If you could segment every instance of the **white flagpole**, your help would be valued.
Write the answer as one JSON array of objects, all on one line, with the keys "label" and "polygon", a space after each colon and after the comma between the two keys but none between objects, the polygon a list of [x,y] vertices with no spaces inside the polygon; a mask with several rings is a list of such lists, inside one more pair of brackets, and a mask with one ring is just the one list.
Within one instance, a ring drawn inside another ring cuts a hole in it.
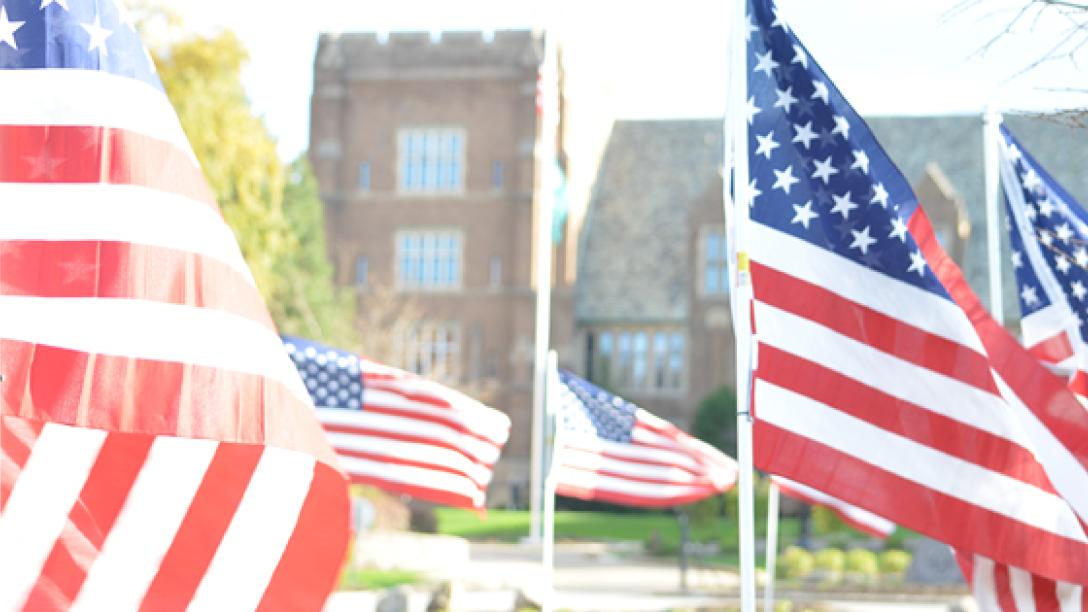
[{"label": "white flagpole", "polygon": [[1001,115],[990,105],[985,111],[983,121],[985,194],[986,204],[988,265],[989,281],[989,300],[991,314],[999,324],[1004,325],[1001,255],[1000,245],[1002,230],[1000,220],[1000,177],[998,153],[999,134],[998,130],[1001,122]]},{"label": "white flagpole", "polygon": [[[736,352],[737,428],[738,458],[740,573],[741,612],[755,612],[755,580],[752,427],[750,404],[752,356],[751,322],[750,317],[751,289],[746,238],[749,198],[747,117],[743,111],[747,98],[747,52],[746,48],[747,18],[747,0],[732,0],[732,24],[729,78],[730,86],[728,95],[724,135],[723,202],[731,247],[732,313],[734,323]],[[735,201],[730,196],[730,168],[732,172]]]},{"label": "white flagpole", "polygon": [[549,455],[547,474],[544,480],[542,560],[544,574],[541,607],[542,612],[551,612],[554,608],[554,568],[555,522],[556,460],[559,447],[559,430],[557,408],[556,404],[558,389],[557,355],[555,351],[549,351],[547,360],[546,385],[545,399],[551,451]]},{"label": "white flagpole", "polygon": [[558,110],[558,101],[549,99],[554,95],[558,97],[556,55],[553,33],[544,32],[544,55],[540,71],[540,91],[541,101],[540,136],[537,142],[536,214],[535,251],[535,314],[533,390],[533,413],[531,439],[531,488],[530,497],[531,539],[538,543],[543,536],[541,516],[543,499],[545,424],[545,391],[546,363],[550,339],[551,277],[553,194],[547,192],[550,181],[545,180],[555,162],[558,117],[552,117]]},{"label": "white flagpole", "polygon": [[766,540],[766,584],[764,598],[764,612],[774,612],[776,568],[776,557],[778,541],[779,511],[780,489],[772,480],[769,491],[768,506],[768,516]]}]

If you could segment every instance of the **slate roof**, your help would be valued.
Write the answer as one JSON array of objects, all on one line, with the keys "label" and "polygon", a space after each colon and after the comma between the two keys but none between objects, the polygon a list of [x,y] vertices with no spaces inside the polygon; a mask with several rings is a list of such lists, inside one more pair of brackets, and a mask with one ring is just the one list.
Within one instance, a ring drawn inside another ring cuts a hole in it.
[{"label": "slate roof", "polygon": [[721,163],[721,123],[710,120],[616,121],[604,153],[581,237],[578,280],[575,300],[576,316],[580,322],[683,322],[688,317],[692,274],[689,248],[691,213],[709,189],[720,190],[719,171]]},{"label": "slate roof", "polygon": [[[690,254],[691,212],[711,189],[719,188],[718,173],[721,161],[721,121],[714,119],[692,120],[617,121],[606,149],[583,230],[575,312],[580,323],[611,322],[682,321],[689,317],[693,261]],[[913,186],[921,180],[928,162],[936,162],[965,200],[972,229],[963,266],[970,283],[986,303],[987,279],[982,120],[977,116],[944,116],[936,117],[866,117],[876,137]],[[1009,116],[1004,121],[1036,159],[1083,204],[1088,206],[1088,129],[1051,118]],[[1014,284],[1006,265],[1006,316],[1017,318]]]}]

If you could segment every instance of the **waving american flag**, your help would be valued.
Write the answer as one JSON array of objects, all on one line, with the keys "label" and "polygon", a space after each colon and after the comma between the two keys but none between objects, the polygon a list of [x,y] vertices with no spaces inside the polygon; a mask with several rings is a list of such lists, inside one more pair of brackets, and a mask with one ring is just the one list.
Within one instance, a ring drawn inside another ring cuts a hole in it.
[{"label": "waving american flag", "polygon": [[984,558],[1050,579],[1088,585],[1088,542],[1083,521],[1088,514],[1088,415],[1060,381],[1037,363],[984,309],[939,244],[911,188],[860,118],[813,59],[770,0],[753,0],[749,5],[747,98],[747,155],[751,169],[748,201],[736,203],[751,210],[748,228],[758,361],[754,374],[755,453],[756,465]]},{"label": "waving american flag", "polygon": [[555,446],[552,467],[557,493],[586,500],[597,500],[640,507],[665,507],[689,503],[729,489],[736,483],[737,463],[713,447],[685,433],[675,426],[565,370],[559,370],[548,385],[548,402],[554,407],[556,422]]},{"label": "waving american flag", "polygon": [[223,220],[143,44],[121,7],[108,0],[3,0],[0,9],[0,421],[0,609],[87,609],[319,610],[333,586],[345,551],[348,528],[347,486],[299,378],[286,355],[232,233]]},{"label": "waving american flag", "polygon": [[510,433],[510,417],[460,392],[414,374],[343,351],[298,338],[284,337],[285,346],[313,399],[320,420],[352,481],[435,503],[481,510],[485,505],[487,488],[492,478],[494,466]]}]

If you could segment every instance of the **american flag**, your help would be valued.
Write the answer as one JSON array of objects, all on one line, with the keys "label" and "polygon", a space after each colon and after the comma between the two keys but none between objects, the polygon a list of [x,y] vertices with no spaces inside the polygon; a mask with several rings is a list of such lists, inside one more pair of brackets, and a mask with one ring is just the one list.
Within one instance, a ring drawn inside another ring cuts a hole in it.
[{"label": "american flag", "polygon": [[784,494],[809,504],[822,506],[831,510],[846,523],[858,530],[878,538],[886,538],[894,532],[895,524],[884,518],[812,488],[779,476],[771,476],[773,483],[779,487],[780,491]]},{"label": "american flag", "polygon": [[713,447],[688,435],[675,426],[565,370],[559,370],[548,387],[548,401],[556,412],[555,446],[552,468],[558,494],[589,500],[597,500],[626,505],[648,507],[668,507],[692,502],[729,489],[736,483],[737,463]]},{"label": "american flag", "polygon": [[487,487],[492,478],[494,466],[509,435],[510,421],[506,415],[457,391],[414,374],[306,340],[284,336],[284,343],[317,407],[317,414],[352,481],[439,504],[476,509],[484,509]]},{"label": "american flag", "polygon": [[[1023,340],[1030,353],[1054,371],[1068,378],[1070,389],[1084,400],[1088,393],[1087,363],[1088,357],[1086,314],[1088,310],[1088,241],[1088,214],[1033,158],[1005,126],[1001,124],[998,148],[1002,183],[1006,194],[1007,226],[1010,238],[1011,260],[1017,284]],[[1086,610],[1083,589],[1079,585],[1045,579],[1018,568],[961,553],[958,557],[977,599],[996,609],[1015,610],[1055,609],[1060,605],[1062,610]]]},{"label": "american flag", "polygon": [[1056,371],[1070,376],[1070,388],[1081,397],[1088,396],[1088,261],[1088,213],[1034,159],[1002,124],[999,152],[1002,182],[1005,190],[1012,265],[1017,284],[1024,344],[1033,355]]},{"label": "american flag", "polygon": [[337,579],[349,528],[347,484],[258,292],[231,231],[224,222],[143,44],[121,7],[108,0],[6,0],[0,4],[0,313],[0,373],[0,609],[319,610]]},{"label": "american flag", "polygon": [[944,254],[910,186],[865,125],[809,54],[770,0],[749,2],[747,99],[747,152],[750,168],[749,197],[737,207],[750,210],[750,223],[742,224],[750,250],[757,366],[754,372],[755,458],[758,467],[806,485],[971,553],[1052,579],[1088,584],[1088,538],[1082,521],[1088,514],[1088,417],[1073,395],[987,314],[953,262]]}]

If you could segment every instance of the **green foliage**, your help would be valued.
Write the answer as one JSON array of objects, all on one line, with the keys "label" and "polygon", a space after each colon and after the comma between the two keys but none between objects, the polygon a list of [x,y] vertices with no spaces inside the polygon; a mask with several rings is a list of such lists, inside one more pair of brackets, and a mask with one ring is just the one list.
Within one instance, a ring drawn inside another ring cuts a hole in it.
[{"label": "green foliage", "polygon": [[404,570],[383,570],[377,569],[348,567],[341,576],[339,590],[351,591],[368,590],[378,590],[406,584],[414,584],[421,581],[421,576],[416,572]]},{"label": "green foliage", "polygon": [[241,82],[241,69],[249,57],[236,35],[227,31],[211,36],[189,36],[176,39],[155,61],[162,81],[227,223],[232,227],[248,265],[280,331],[355,349],[353,304],[350,296],[340,295],[333,286],[332,269],[327,259],[323,210],[313,175],[303,158],[285,169],[278,157],[275,142],[261,119],[254,114]]},{"label": "green foliage", "polygon": [[787,579],[802,579],[808,576],[812,572],[815,567],[815,561],[812,554],[802,548],[794,546],[789,546],[778,557],[776,563],[776,570],[779,575]]},{"label": "green foliage", "polygon": [[283,199],[284,213],[293,236],[292,248],[286,255],[280,269],[284,282],[279,286],[280,294],[274,296],[270,303],[270,309],[282,333],[301,336],[336,344],[343,348],[354,348],[354,300],[349,291],[338,290],[334,283],[332,266],[329,261],[325,233],[324,211],[315,177],[305,156],[301,156],[288,167]]},{"label": "green foliage", "polygon": [[878,561],[880,572],[884,574],[900,577],[904,576],[912,561],[912,555],[906,551],[900,550],[886,550],[879,554]]},{"label": "green foliage", "polygon": [[231,32],[225,31],[210,37],[192,36],[173,43],[165,54],[157,59],[160,77],[227,222],[234,230],[244,255],[266,300],[279,293],[285,281],[278,268],[293,246],[283,208],[284,172],[276,151],[276,145],[262,121],[253,114],[240,79],[241,69],[248,56],[239,39]]},{"label": "green foliage", "polygon": [[820,570],[835,574],[841,573],[845,567],[846,557],[842,550],[834,548],[826,548],[817,552],[814,557],[815,567]]},{"label": "green foliage", "polygon": [[845,554],[845,571],[849,575],[871,581],[876,579],[879,574],[878,558],[874,552],[864,549],[852,549]]},{"label": "green foliage", "polygon": [[692,428],[692,435],[714,446],[731,456],[736,456],[736,410],[737,400],[734,390],[728,387],[722,387],[702,400],[697,409]]}]

